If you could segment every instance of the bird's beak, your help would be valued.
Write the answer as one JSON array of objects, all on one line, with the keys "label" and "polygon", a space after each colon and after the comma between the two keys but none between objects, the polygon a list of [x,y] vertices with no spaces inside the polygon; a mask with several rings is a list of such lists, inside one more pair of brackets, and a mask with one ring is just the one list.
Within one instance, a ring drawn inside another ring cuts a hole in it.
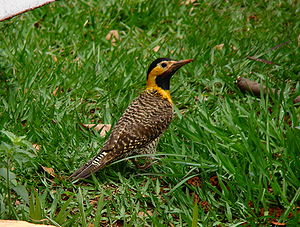
[{"label": "bird's beak", "polygon": [[171,69],[172,71],[176,71],[177,70],[184,65],[189,63],[193,61],[193,59],[187,59],[185,60],[176,61],[172,64]]}]

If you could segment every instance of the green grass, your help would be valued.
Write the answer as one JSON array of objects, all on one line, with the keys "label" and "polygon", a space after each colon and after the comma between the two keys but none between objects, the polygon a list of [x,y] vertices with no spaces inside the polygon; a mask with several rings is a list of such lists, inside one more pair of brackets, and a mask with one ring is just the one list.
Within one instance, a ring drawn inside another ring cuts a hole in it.
[{"label": "green grass", "polygon": [[[300,166],[299,154],[300,148],[299,107],[291,102],[300,92],[299,14],[300,6],[297,1],[199,1],[194,5],[183,5],[176,1],[140,1],[136,0],[108,1],[59,1],[0,23],[0,141],[0,219],[42,220],[46,223],[65,226],[113,225],[136,226],[237,226],[246,222],[250,226],[269,225],[273,220],[293,227],[299,222]],[[124,161],[109,166],[87,180],[74,184],[65,180],[74,170],[98,152],[105,140],[96,131],[83,129],[80,123],[96,123],[115,124],[123,111],[144,87],[147,67],[156,57],[170,57],[176,59],[194,58],[194,62],[182,68],[171,80],[172,98],[176,106],[174,121],[159,143],[158,163],[146,171],[136,170],[130,162]],[[278,97],[255,97],[243,94],[236,88],[235,81],[239,75],[282,90]],[[120,38],[114,45],[105,36],[112,30],[118,30]],[[254,56],[272,61],[277,65],[270,65],[250,60],[246,56]],[[53,168],[60,177],[54,178],[44,171],[41,166]],[[269,49],[287,41],[291,42],[275,50]],[[41,145],[40,150],[33,150],[31,144]],[[225,44],[221,50],[214,48],[218,44]],[[152,51],[155,46],[161,46],[158,52]]]}]

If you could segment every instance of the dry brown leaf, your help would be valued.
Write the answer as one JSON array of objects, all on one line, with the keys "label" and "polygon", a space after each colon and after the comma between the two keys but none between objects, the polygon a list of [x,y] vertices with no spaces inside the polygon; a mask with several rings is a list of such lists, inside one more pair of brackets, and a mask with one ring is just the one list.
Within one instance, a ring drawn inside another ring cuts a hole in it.
[{"label": "dry brown leaf", "polygon": [[16,200],[15,203],[15,205],[18,205],[23,204],[18,200]]},{"label": "dry brown leaf", "polygon": [[81,60],[81,59],[82,58],[78,57],[74,59],[73,62],[77,62]]},{"label": "dry brown leaf", "polygon": [[247,22],[248,22],[252,20],[257,20],[257,16],[255,15],[251,15],[247,17]]},{"label": "dry brown leaf", "polygon": [[115,44],[117,40],[120,40],[119,34],[118,30],[112,30],[110,31],[109,31],[105,38],[107,39],[105,40],[110,40],[113,46],[117,45]]},{"label": "dry brown leaf", "polygon": [[274,221],[271,222],[271,223],[276,226],[286,226],[286,223],[282,223]]},{"label": "dry brown leaf", "polygon": [[182,5],[187,5],[195,3],[197,0],[183,0],[179,3]]},{"label": "dry brown leaf", "polygon": [[210,178],[210,182],[212,186],[217,186],[215,187],[219,186],[218,176],[214,176]]},{"label": "dry brown leaf", "polygon": [[220,45],[216,45],[214,48],[217,50],[222,50],[224,46],[224,44],[218,44]]},{"label": "dry brown leaf", "polygon": [[233,51],[237,51],[238,49],[238,48],[232,45],[231,47]]},{"label": "dry brown leaf", "polygon": [[32,146],[34,146],[32,147],[39,151],[40,149],[41,151],[41,145],[37,144],[33,144]]},{"label": "dry brown leaf", "polygon": [[200,187],[202,183],[202,182],[198,176],[196,176],[191,178],[186,182],[190,185],[192,185],[196,187]]},{"label": "dry brown leaf", "polygon": [[153,212],[150,210],[145,211],[148,213],[146,213],[142,211],[138,212],[138,216],[144,217],[142,216],[149,216],[147,215],[152,216],[153,216]]},{"label": "dry brown leaf", "polygon": [[36,226],[41,227],[48,227],[50,226],[55,227],[52,225],[47,225],[39,224],[35,224],[23,221],[11,220],[0,220],[0,227],[32,227]]},{"label": "dry brown leaf", "polygon": [[52,55],[52,58],[54,62],[57,62],[58,60],[56,56],[54,55]]},{"label": "dry brown leaf", "polygon": [[57,87],[52,93],[55,97],[59,89],[59,87]]},{"label": "dry brown leaf", "polygon": [[154,53],[155,52],[158,52],[160,48],[160,46],[157,46],[153,48]]},{"label": "dry brown leaf", "polygon": [[46,172],[52,176],[54,177],[58,177],[57,176],[55,173],[53,168],[52,168],[41,166],[45,172]]},{"label": "dry brown leaf", "polygon": [[100,131],[100,136],[104,137],[109,130],[111,129],[111,125],[109,124],[81,124],[86,128],[92,128],[97,131]]}]

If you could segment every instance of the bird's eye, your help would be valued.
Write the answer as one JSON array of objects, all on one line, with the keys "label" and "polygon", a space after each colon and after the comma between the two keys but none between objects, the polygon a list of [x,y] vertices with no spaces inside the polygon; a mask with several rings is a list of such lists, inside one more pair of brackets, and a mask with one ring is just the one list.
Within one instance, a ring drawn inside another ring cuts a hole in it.
[{"label": "bird's eye", "polygon": [[167,65],[166,63],[162,63],[161,65],[164,69]]}]

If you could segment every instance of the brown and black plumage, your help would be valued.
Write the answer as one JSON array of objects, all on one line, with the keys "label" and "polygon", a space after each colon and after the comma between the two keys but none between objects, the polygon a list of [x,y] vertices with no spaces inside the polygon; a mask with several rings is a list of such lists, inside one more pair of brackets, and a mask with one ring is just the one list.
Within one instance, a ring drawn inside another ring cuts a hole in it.
[{"label": "brown and black plumage", "polygon": [[179,61],[175,61],[167,58],[158,58],[150,66],[147,73],[147,85],[145,91],[139,95],[125,111],[113,129],[108,139],[99,153],[84,165],[73,173],[70,177],[73,181],[82,178],[87,178],[93,173],[103,168],[107,165],[121,158],[137,154],[145,154],[154,153],[159,139],[163,132],[168,128],[173,116],[173,106],[169,90],[170,86],[170,80],[173,74],[182,66],[192,61],[191,59]]}]

